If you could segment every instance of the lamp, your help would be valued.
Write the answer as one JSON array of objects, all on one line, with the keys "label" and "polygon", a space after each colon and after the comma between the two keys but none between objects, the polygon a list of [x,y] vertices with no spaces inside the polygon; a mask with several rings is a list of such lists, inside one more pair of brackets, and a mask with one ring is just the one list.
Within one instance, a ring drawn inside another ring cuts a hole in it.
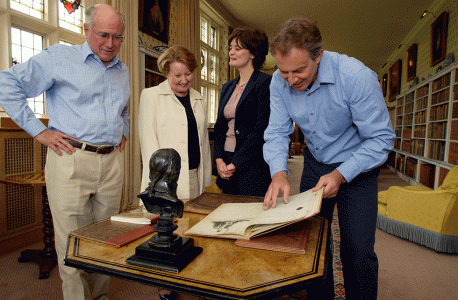
[{"label": "lamp", "polygon": [[427,15],[427,14],[431,14],[436,18],[437,18],[433,13],[426,10],[425,10],[423,14],[421,15],[420,19],[421,19]]}]

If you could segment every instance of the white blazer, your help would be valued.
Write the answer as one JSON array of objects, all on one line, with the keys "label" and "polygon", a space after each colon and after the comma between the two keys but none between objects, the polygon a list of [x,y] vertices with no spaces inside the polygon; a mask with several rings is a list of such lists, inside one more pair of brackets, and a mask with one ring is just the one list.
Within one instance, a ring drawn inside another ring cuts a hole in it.
[{"label": "white blazer", "polygon": [[[189,174],[188,151],[188,138],[187,115],[184,107],[172,91],[168,79],[157,86],[143,90],[140,98],[138,126],[139,124],[139,136],[143,166],[142,177],[141,192],[145,190],[149,182],[149,161],[151,156],[156,150],[164,148],[173,148],[181,155],[181,169],[178,182],[177,195],[180,200],[189,200]],[[200,164],[198,168],[199,188],[199,195],[203,192],[206,186],[212,185],[211,170],[211,156],[207,125],[207,103],[197,91],[191,88],[189,89],[191,106],[196,120],[198,132],[200,148]]]}]

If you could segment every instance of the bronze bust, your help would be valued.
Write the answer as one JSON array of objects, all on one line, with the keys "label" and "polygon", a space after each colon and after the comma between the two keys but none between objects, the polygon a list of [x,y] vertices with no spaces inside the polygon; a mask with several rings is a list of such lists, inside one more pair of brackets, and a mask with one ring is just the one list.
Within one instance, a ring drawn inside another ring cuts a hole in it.
[{"label": "bronze bust", "polygon": [[177,225],[173,223],[173,217],[182,218],[184,203],[178,199],[176,194],[177,184],[181,166],[181,159],[179,153],[173,149],[158,149],[151,157],[149,162],[150,174],[149,176],[150,182],[145,191],[138,195],[142,200],[147,210],[151,213],[160,215],[157,223],[153,228],[159,233],[150,239],[150,246],[165,248],[172,247],[176,244],[181,242],[181,237],[172,233],[177,229]]}]

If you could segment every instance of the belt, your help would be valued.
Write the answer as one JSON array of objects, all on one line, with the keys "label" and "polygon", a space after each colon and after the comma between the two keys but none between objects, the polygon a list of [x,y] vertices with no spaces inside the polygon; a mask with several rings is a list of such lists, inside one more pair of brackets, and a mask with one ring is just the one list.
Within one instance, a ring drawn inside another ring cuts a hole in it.
[{"label": "belt", "polygon": [[86,144],[76,141],[68,139],[65,139],[69,144],[76,148],[78,148],[87,151],[94,152],[100,154],[108,154],[115,150],[116,146],[93,146],[86,143]]}]

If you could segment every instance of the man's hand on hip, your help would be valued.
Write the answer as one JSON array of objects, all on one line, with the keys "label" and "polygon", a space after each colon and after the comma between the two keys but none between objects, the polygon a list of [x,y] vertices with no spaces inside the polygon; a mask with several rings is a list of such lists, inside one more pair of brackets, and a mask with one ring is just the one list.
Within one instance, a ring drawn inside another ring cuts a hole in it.
[{"label": "man's hand on hip", "polygon": [[263,204],[263,210],[268,210],[271,202],[272,204],[272,208],[275,208],[278,195],[281,190],[283,193],[283,200],[286,204],[288,199],[290,190],[290,186],[287,180],[286,175],[286,171],[280,171],[272,176],[272,181],[265,196]]},{"label": "man's hand on hip", "polygon": [[65,134],[61,132],[56,131],[52,131],[48,129],[46,129],[34,137],[35,139],[42,144],[50,148],[54,151],[60,156],[63,155],[60,149],[64,151],[70,155],[76,151],[73,146],[68,143],[65,139],[69,139],[77,141],[78,140]]},{"label": "man's hand on hip", "polygon": [[124,151],[126,144],[127,140],[125,136],[122,136],[122,140],[119,146],[119,151],[122,152]]}]

